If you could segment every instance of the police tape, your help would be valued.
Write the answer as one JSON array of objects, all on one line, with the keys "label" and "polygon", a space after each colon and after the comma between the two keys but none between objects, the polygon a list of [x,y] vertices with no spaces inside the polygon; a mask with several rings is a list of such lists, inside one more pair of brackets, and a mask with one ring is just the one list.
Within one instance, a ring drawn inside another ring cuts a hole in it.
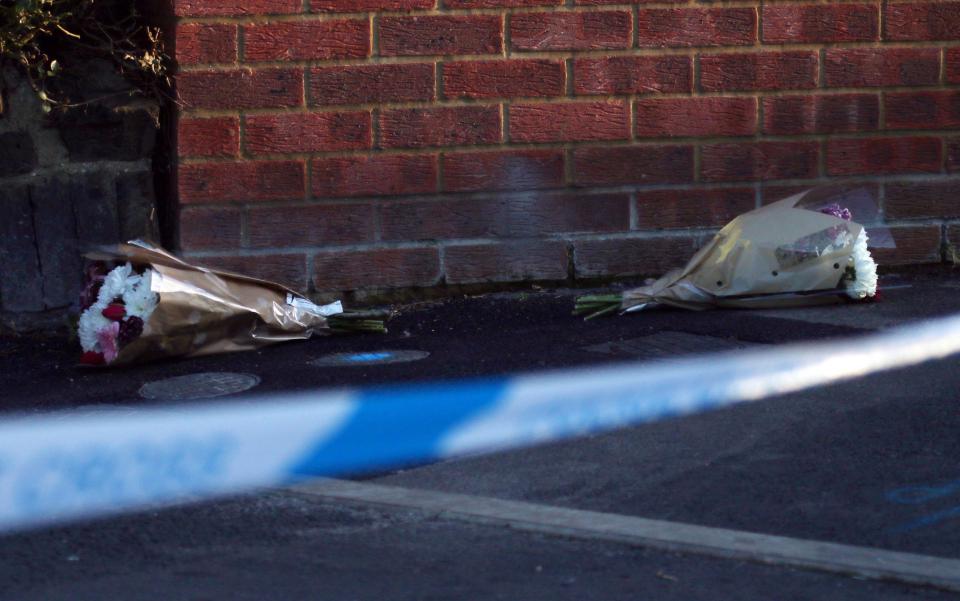
[{"label": "police tape", "polygon": [[847,340],[782,346],[654,363],[571,369],[523,376],[351,390],[308,392],[257,397],[242,401],[119,412],[115,410],[81,414],[64,413],[0,420],[0,530],[8,531],[188,500],[198,500],[302,480],[525,446],[756,400],[944,357],[960,351],[960,315]]}]

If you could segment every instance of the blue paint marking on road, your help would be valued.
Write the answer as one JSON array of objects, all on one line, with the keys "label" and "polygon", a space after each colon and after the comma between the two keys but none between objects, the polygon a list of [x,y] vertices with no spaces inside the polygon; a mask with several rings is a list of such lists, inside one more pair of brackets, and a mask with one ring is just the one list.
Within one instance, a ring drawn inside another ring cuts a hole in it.
[{"label": "blue paint marking on road", "polygon": [[[919,485],[904,487],[892,490],[886,493],[886,499],[890,502],[903,505],[920,505],[960,493],[960,480],[955,480],[941,485]],[[936,524],[953,518],[960,517],[960,506],[935,512],[921,517],[915,520],[890,529],[890,533],[901,534]]]},{"label": "blue paint marking on road", "polygon": [[345,357],[345,361],[356,362],[370,362],[388,359],[392,357],[394,353],[386,352],[377,352],[375,353],[362,353],[352,354]]},{"label": "blue paint marking on road", "polygon": [[930,514],[908,523],[896,527],[890,530],[891,533],[898,534],[906,533],[921,528],[937,524],[944,521],[956,518],[960,518],[960,506],[956,506],[948,509]]},{"label": "blue paint marking on road", "polygon": [[899,504],[913,505],[917,505],[925,503],[929,501],[960,493],[960,480],[956,480],[939,486],[914,486],[904,487],[890,491],[885,495],[888,501]]},{"label": "blue paint marking on road", "polygon": [[[389,463],[395,465],[437,458],[437,448],[443,436],[453,427],[489,408],[502,398],[508,383],[508,379],[491,379],[464,383],[375,389],[362,393],[358,400],[359,409],[333,437],[322,441],[299,460],[289,472],[296,477],[323,476],[353,472],[383,466]],[[404,430],[402,436],[396,433],[395,428],[402,423]],[[418,416],[412,421],[409,416]]]}]

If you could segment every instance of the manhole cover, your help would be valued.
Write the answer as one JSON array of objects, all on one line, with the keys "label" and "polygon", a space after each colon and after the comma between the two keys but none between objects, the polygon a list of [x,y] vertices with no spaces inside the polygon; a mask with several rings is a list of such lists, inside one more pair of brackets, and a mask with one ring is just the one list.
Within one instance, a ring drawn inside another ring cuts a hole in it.
[{"label": "manhole cover", "polygon": [[191,400],[218,397],[242,392],[257,386],[261,381],[259,377],[253,374],[220,372],[208,372],[170,378],[147,383],[142,386],[139,393],[142,398],[153,400]]},{"label": "manhole cover", "polygon": [[325,367],[332,366],[349,366],[374,365],[409,362],[421,360],[429,356],[429,352],[414,350],[379,350],[374,351],[355,353],[338,353],[323,356],[311,362],[313,365]]},{"label": "manhole cover", "polygon": [[661,359],[682,355],[707,353],[753,347],[754,344],[736,340],[680,332],[664,331],[647,336],[617,341],[612,341],[586,347],[583,350],[617,356],[634,358]]}]

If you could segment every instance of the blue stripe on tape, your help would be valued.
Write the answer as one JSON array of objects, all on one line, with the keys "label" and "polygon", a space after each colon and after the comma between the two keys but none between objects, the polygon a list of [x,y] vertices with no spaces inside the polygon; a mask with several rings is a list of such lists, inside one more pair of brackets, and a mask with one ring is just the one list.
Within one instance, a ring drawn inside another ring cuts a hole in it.
[{"label": "blue stripe on tape", "polygon": [[323,393],[311,392],[263,397],[254,402],[169,408],[129,413],[107,412],[79,417],[63,414],[0,421],[0,530],[23,528],[59,520],[137,508],[148,502],[174,501],[186,494],[206,498],[261,486],[271,486],[314,475],[327,475],[391,468],[418,461],[523,446],[763,398],[949,356],[960,351],[960,315],[844,341],[800,345],[677,360],[669,363],[585,368],[502,379],[480,379],[438,384]]},{"label": "blue stripe on tape", "polygon": [[491,379],[463,383],[376,389],[365,391],[358,397],[359,409],[335,435],[310,450],[289,470],[293,477],[323,476],[353,472],[389,465],[395,466],[435,458],[439,454],[438,445],[442,437],[453,428],[496,404],[503,396],[508,384],[507,379]]}]

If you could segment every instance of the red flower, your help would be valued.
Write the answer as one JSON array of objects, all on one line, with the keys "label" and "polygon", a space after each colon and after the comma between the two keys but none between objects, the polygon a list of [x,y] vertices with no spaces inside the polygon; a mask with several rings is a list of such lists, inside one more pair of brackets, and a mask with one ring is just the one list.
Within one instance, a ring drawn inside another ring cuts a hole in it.
[{"label": "red flower", "polygon": [[84,365],[105,365],[105,359],[102,353],[92,352],[94,351],[89,351],[83,353],[80,358],[80,363]]},{"label": "red flower", "polygon": [[109,305],[102,311],[102,315],[107,318],[114,321],[121,321],[126,315],[125,307],[123,305],[114,303]]}]

